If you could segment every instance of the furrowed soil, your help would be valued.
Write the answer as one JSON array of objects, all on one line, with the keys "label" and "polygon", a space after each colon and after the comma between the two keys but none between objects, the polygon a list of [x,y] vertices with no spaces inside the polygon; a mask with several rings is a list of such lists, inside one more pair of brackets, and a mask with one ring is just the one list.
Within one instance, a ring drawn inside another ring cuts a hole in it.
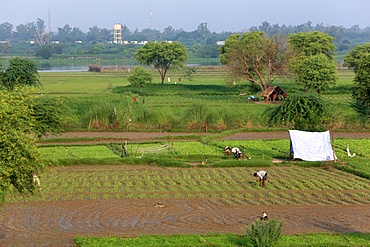
[{"label": "furrowed soil", "polygon": [[[2,209],[0,221],[0,246],[73,246],[73,239],[77,236],[118,236],[122,237],[157,234],[169,235],[182,233],[183,234],[231,233],[242,234],[246,232],[245,226],[249,225],[266,211],[269,217],[284,220],[283,234],[312,233],[342,233],[353,232],[370,233],[370,209],[369,198],[363,201],[343,204],[302,204],[280,205],[225,204],[222,200],[216,198],[204,199],[192,199],[146,199],[82,200],[39,202],[5,203]],[[84,143],[105,142],[115,140],[141,141],[177,135],[182,136],[192,135],[185,133],[120,133],[101,133],[86,132],[82,133],[64,133],[60,138],[89,138],[79,142]],[[272,133],[241,133],[228,136],[222,139],[226,140],[273,139],[289,138],[288,133],[284,132]],[[355,132],[347,133],[334,133],[334,137],[359,138],[370,138],[370,133]],[[53,135],[47,138],[54,139]],[[66,141],[62,143],[72,143]]]}]

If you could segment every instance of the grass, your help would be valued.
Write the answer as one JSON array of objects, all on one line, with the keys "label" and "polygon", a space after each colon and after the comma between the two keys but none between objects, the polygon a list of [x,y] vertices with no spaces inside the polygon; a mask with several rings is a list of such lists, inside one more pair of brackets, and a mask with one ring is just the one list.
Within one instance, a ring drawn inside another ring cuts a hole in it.
[{"label": "grass", "polygon": [[[183,247],[187,246],[192,247],[205,247],[209,246],[228,247],[251,246],[250,240],[243,235],[225,234],[226,235],[211,234],[207,235],[178,235],[164,236],[160,235],[148,236],[142,236],[134,238],[104,237],[105,238],[83,237],[79,237],[74,240],[78,247],[90,247],[109,246],[113,247],[124,246],[139,247],[143,246],[152,247],[162,246],[175,247]],[[297,246],[304,247],[309,247],[313,246],[318,247],[341,247],[356,246],[360,247],[370,246],[370,234],[350,233],[344,234],[318,234],[296,235],[291,236],[283,235],[278,242],[276,246],[279,247],[293,247]]]},{"label": "grass", "polygon": [[[72,72],[58,73],[46,72],[40,73],[40,80],[43,87],[35,91],[34,94],[46,99],[60,100],[62,98],[66,122],[65,126],[69,131],[78,130],[104,130],[108,129],[123,130],[127,127],[124,121],[119,120],[117,125],[100,125],[91,127],[91,119],[97,118],[102,121],[102,116],[98,116],[97,112],[113,111],[114,106],[119,114],[123,114],[132,120],[129,130],[204,131],[204,126],[200,123],[191,122],[184,117],[186,111],[194,104],[207,106],[207,114],[212,115],[212,120],[209,125],[209,130],[215,132],[236,129],[255,129],[268,128],[267,120],[264,114],[266,109],[275,106],[261,102],[255,103],[248,101],[248,95],[260,95],[257,91],[247,83],[237,82],[235,86],[226,86],[227,71],[222,66],[208,67],[195,67],[197,71],[194,75],[194,79],[190,81],[184,79],[178,80],[184,74],[178,70],[167,72],[172,81],[161,84],[159,74],[153,70],[153,83],[144,85],[142,92],[128,84],[127,79],[129,75],[128,70],[97,73],[91,72]],[[358,117],[356,112],[351,106],[351,89],[354,75],[352,71],[346,70],[338,70],[338,81],[334,87],[322,93],[322,97],[328,102],[329,110],[332,114],[330,128],[339,130],[358,129],[368,129],[368,121]],[[295,92],[303,92],[302,88],[293,84],[288,78],[279,78],[276,83],[289,94]],[[137,100],[137,104],[131,104],[134,96]],[[110,106],[102,111],[104,105]],[[240,97],[239,93],[246,93]]]}]

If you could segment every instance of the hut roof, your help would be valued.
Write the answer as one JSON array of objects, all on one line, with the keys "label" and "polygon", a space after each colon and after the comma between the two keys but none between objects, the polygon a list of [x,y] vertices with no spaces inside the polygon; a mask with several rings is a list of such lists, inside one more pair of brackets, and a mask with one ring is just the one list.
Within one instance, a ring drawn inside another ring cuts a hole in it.
[{"label": "hut roof", "polygon": [[268,87],[260,94],[264,97],[269,97],[272,93],[283,94],[284,94],[284,91],[278,86],[272,86]]}]

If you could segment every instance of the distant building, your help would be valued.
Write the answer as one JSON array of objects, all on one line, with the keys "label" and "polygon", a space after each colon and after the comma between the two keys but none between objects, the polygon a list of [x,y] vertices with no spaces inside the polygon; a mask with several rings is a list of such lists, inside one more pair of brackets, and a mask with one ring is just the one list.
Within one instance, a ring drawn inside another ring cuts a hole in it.
[{"label": "distant building", "polygon": [[113,43],[121,44],[122,42],[122,24],[118,23],[116,23],[115,25],[114,23],[113,33],[114,37],[113,38]]}]

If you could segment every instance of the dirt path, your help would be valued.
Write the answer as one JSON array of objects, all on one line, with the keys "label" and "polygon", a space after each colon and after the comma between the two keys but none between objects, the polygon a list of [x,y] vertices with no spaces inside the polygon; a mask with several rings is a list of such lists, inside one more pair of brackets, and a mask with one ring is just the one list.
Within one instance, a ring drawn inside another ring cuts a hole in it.
[{"label": "dirt path", "polygon": [[[143,234],[170,234],[185,233],[204,234],[212,232],[223,233],[245,233],[245,225],[248,225],[265,211],[272,217],[284,219],[284,234],[323,232],[357,232],[370,233],[370,204],[336,205],[286,205],[282,206],[252,205],[243,205],[229,206],[216,199],[168,199],[160,201],[163,207],[155,207],[158,199],[130,199],[128,200],[103,200],[18,203],[5,204],[2,211],[2,218],[0,218],[0,246],[73,246],[73,238],[77,236],[137,236]],[[183,136],[193,135],[188,133],[146,133],[140,132],[118,133],[114,132],[104,133],[85,132],[79,133],[64,133],[61,138],[94,138],[86,142],[106,140],[127,140],[134,141],[151,140],[161,137],[174,135]],[[288,132],[239,133],[225,137],[224,140],[271,139],[289,138]],[[334,137],[363,138],[370,138],[370,133],[350,132],[352,133],[334,133]]]},{"label": "dirt path", "polygon": [[248,206],[244,205],[234,206],[226,206],[216,200],[176,199],[159,201],[164,207],[156,207],[157,200],[141,199],[143,200],[117,200],[69,201],[45,203],[8,204],[4,207],[0,242],[0,246],[72,246],[74,237],[78,235],[83,236],[137,236],[143,234],[204,234],[213,232],[218,233],[245,233],[245,225],[249,225],[264,211],[268,212],[269,217],[284,219],[284,234],[323,232],[341,233],[346,232],[359,232],[370,233],[370,205],[318,205]]}]

